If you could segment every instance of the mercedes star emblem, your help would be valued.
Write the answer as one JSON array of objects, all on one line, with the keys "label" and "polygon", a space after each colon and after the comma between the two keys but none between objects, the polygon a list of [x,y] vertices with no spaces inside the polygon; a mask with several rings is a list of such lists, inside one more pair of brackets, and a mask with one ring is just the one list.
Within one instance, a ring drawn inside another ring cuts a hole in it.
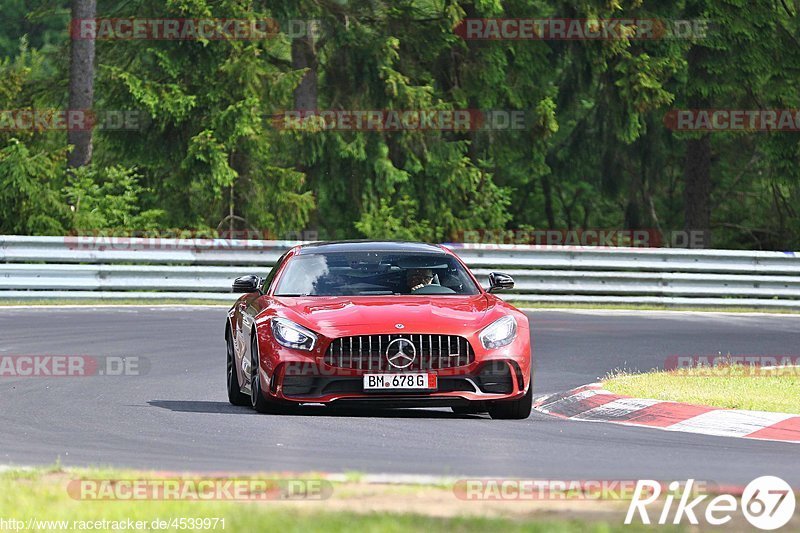
[{"label": "mercedes star emblem", "polygon": [[410,340],[403,338],[398,338],[389,343],[386,350],[386,357],[389,364],[396,369],[404,369],[410,367],[414,362],[416,358],[416,349],[414,345]]}]

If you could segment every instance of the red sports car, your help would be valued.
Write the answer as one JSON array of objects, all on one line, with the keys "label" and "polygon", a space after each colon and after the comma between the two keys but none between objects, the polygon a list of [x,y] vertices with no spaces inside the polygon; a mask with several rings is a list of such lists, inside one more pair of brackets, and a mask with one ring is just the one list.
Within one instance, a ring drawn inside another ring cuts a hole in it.
[{"label": "red sports car", "polygon": [[450,407],[457,413],[489,413],[492,418],[523,419],[529,416],[532,403],[532,377],[530,334],[527,316],[490,292],[514,286],[511,277],[497,272],[489,276],[490,289],[484,290],[459,257],[444,247],[422,243],[354,241],[311,244],[294,247],[282,256],[266,278],[253,275],[236,278],[232,289],[243,294],[229,312],[226,324],[228,397],[233,405],[250,405],[260,412],[279,412],[284,405],[308,403],[343,405],[358,402],[387,407]]}]

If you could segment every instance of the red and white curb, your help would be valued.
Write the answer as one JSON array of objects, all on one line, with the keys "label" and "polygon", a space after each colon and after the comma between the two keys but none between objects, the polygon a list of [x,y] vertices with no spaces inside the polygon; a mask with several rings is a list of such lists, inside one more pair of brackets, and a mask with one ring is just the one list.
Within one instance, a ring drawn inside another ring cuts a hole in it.
[{"label": "red and white curb", "polygon": [[572,420],[603,422],[632,426],[647,427],[665,430],[710,435],[796,443],[800,443],[800,416],[793,414],[718,408],[650,399],[640,399],[617,395],[603,389],[601,384],[591,384],[565,392],[540,398],[534,402],[534,409],[543,413]]}]

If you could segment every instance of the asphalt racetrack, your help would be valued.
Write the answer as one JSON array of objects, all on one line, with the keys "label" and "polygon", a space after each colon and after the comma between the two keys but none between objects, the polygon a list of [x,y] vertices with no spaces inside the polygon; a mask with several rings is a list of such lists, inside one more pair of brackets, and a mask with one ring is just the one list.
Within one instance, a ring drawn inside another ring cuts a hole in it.
[{"label": "asphalt racetrack", "polygon": [[[697,435],[595,423],[560,420],[536,412],[526,421],[497,421],[484,416],[458,416],[445,409],[411,409],[392,411],[341,411],[309,406],[297,415],[258,415],[249,409],[228,405],[225,389],[224,307],[0,308],[0,355],[46,355],[139,356],[149,359],[150,371],[141,376],[50,377],[46,378],[0,377],[0,463],[19,465],[48,464],[113,466],[163,470],[228,472],[307,471],[428,474],[454,476],[496,476],[547,479],[632,479],[683,480],[692,478],[721,483],[745,484],[761,475],[776,475],[800,488],[800,447],[794,444]],[[613,369],[646,370],[663,365],[667,356],[700,354],[795,355],[800,351],[800,316],[634,312],[531,311],[536,366],[535,395],[556,392],[589,383]]]}]

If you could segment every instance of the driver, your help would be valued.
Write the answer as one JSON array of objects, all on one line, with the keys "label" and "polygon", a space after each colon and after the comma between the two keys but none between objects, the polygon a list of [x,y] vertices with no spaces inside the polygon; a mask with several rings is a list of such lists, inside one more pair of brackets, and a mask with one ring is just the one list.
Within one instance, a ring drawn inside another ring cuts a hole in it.
[{"label": "driver", "polygon": [[407,274],[407,280],[409,289],[412,293],[422,288],[431,284],[434,278],[433,270],[429,269],[410,269]]}]

